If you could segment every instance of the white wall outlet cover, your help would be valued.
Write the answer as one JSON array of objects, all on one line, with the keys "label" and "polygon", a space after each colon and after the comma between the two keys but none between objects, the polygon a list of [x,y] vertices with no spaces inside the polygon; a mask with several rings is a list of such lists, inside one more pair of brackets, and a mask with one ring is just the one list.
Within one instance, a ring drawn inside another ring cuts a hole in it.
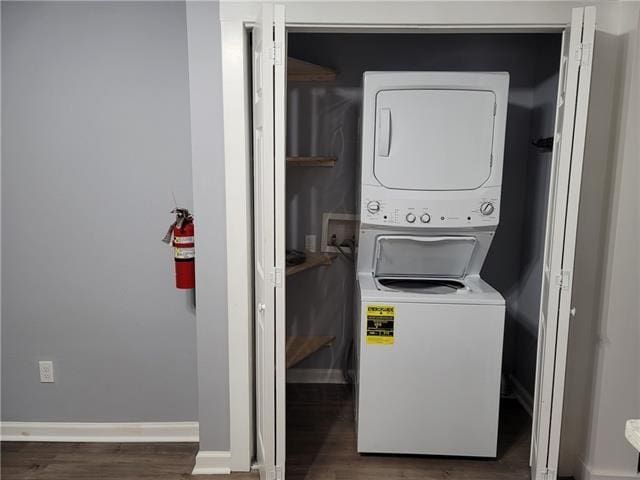
[{"label": "white wall outlet cover", "polygon": [[305,249],[307,252],[314,253],[316,252],[317,244],[317,239],[316,235],[305,235]]},{"label": "white wall outlet cover", "polygon": [[358,240],[359,226],[359,216],[355,214],[331,213],[323,213],[321,249],[322,252],[332,252],[337,253],[338,249],[332,245],[334,235],[336,241],[339,245],[343,245],[344,249],[351,250],[347,247],[344,247],[344,240],[352,240],[355,236],[356,245]]},{"label": "white wall outlet cover", "polygon": [[54,383],[53,361],[39,361],[39,365],[40,383]]}]

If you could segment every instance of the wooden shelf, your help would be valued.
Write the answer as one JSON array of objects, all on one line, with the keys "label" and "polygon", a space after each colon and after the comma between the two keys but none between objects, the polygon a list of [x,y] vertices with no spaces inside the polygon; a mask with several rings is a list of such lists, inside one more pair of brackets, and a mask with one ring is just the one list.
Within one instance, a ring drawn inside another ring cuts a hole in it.
[{"label": "wooden shelf", "polygon": [[287,156],[287,166],[304,167],[331,167],[335,166],[337,159],[336,157],[328,156]]},{"label": "wooden shelf", "polygon": [[335,340],[335,336],[288,336],[286,339],[286,368],[289,368],[297,364],[322,348],[330,344]]},{"label": "wooden shelf", "polygon": [[336,80],[336,71],[332,69],[290,57],[288,57],[287,64],[287,80],[290,82],[331,82]]},{"label": "wooden shelf", "polygon": [[302,271],[321,266],[326,266],[331,264],[336,257],[338,255],[336,254],[314,253],[306,253],[306,261],[303,263],[297,265],[286,267],[286,276],[293,275]]}]

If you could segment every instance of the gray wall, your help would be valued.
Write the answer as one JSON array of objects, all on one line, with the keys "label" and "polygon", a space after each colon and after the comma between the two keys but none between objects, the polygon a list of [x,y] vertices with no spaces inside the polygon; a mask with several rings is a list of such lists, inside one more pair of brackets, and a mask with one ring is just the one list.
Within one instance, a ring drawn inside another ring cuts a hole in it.
[{"label": "gray wall", "polygon": [[193,188],[198,201],[196,215],[197,265],[209,265],[211,268],[196,268],[198,371],[198,414],[200,429],[200,450],[228,450],[230,446],[229,426],[228,331],[227,312],[226,263],[225,201],[220,32],[220,26],[217,2],[187,2],[187,21],[189,52],[189,75],[191,108]]},{"label": "gray wall", "polygon": [[[173,191],[181,205],[191,207],[192,200],[186,19],[184,3],[99,3],[2,3],[2,421],[197,421],[196,328],[191,295],[174,289],[171,250],[160,241],[169,223]],[[54,360],[55,384],[39,384],[37,360]]]}]

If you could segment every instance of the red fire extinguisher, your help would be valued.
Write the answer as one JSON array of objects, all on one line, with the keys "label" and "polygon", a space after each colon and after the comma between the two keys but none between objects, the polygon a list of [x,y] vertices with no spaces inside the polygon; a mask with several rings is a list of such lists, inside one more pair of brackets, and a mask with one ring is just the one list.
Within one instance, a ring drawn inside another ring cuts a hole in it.
[{"label": "red fire extinguisher", "polygon": [[170,213],[176,213],[176,221],[169,228],[163,240],[167,244],[173,243],[176,280],[176,287],[179,289],[191,289],[195,287],[195,253],[194,230],[193,217],[187,209],[177,208]]}]

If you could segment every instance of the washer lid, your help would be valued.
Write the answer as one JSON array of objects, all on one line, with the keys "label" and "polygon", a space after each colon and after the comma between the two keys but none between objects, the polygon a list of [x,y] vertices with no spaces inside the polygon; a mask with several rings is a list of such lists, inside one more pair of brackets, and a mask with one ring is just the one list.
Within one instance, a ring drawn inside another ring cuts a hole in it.
[{"label": "washer lid", "polygon": [[485,90],[443,89],[427,89],[385,90],[378,92],[376,99],[376,121],[374,156],[374,175],[383,186],[392,189],[421,190],[471,190],[481,187],[491,176],[496,97],[494,92]]},{"label": "washer lid", "polygon": [[462,278],[466,276],[476,248],[477,239],[473,236],[414,236],[382,235],[377,237],[374,262],[374,277],[403,278]]}]

